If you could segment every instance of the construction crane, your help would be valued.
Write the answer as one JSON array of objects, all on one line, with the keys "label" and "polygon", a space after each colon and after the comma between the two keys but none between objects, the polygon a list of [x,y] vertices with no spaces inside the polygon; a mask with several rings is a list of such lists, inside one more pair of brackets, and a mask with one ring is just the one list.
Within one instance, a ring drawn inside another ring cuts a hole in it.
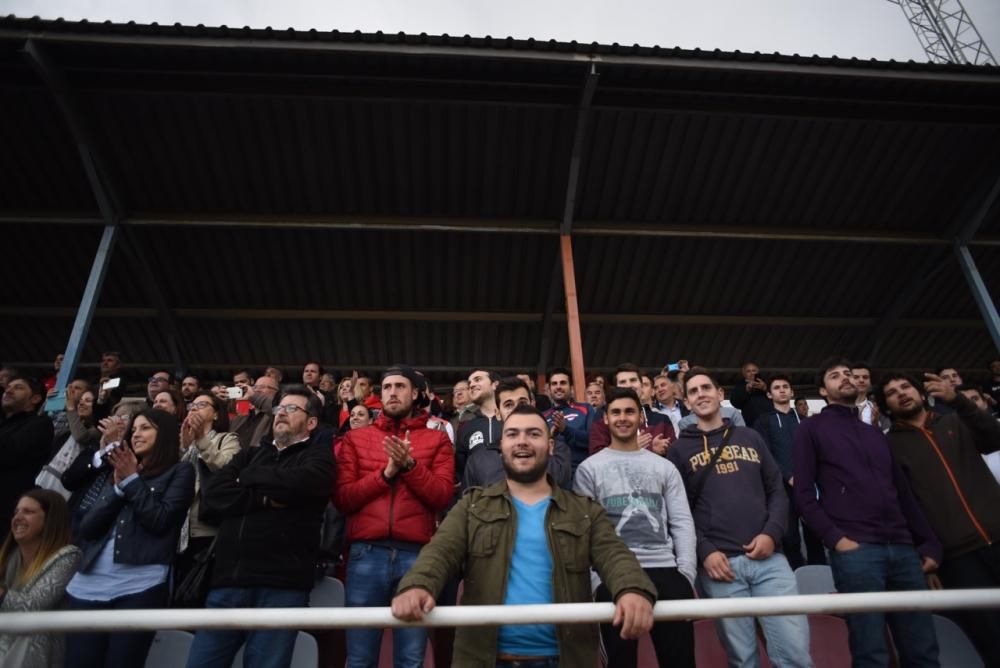
[{"label": "construction crane", "polygon": [[960,0],[888,0],[901,7],[930,61],[938,63],[953,63],[981,65],[985,64],[998,65],[996,61],[962,4]]}]

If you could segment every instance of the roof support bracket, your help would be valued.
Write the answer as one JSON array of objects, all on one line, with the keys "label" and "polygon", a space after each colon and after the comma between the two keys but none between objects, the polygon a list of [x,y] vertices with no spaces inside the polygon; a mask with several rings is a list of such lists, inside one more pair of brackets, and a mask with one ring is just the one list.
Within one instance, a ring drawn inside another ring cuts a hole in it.
[{"label": "roof support bracket", "polygon": [[[931,282],[946,265],[948,251],[942,250],[934,254],[922,271],[914,274],[917,278],[911,282],[905,292],[895,298],[892,306],[875,327],[872,343],[867,362],[877,366],[876,358],[897,322],[917,299]],[[963,249],[970,263],[972,259],[967,248],[1000,196],[1000,177],[998,177],[981,202],[966,222],[952,225],[949,232],[954,238],[954,247],[962,266],[963,272],[967,271],[959,248]],[[979,295],[975,293],[977,289],[966,272],[966,279],[970,281],[970,285],[978,304]],[[989,327],[989,316],[983,311],[984,316]],[[974,262],[971,266],[977,277]]]},{"label": "roof support bracket", "polygon": [[957,237],[954,246],[954,250],[964,275],[989,332],[997,352],[1000,352],[1000,317],[995,304],[978,270],[974,260],[967,246],[962,243]]}]

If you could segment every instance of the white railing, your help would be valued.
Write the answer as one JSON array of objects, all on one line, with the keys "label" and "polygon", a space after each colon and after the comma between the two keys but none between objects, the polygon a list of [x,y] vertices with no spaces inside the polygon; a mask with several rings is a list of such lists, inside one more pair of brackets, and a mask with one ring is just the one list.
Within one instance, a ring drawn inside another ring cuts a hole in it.
[{"label": "white railing", "polygon": [[[59,611],[0,614],[0,633],[26,633],[179,629],[285,628],[308,629],[372,627],[378,628],[416,625],[396,620],[387,607],[367,608],[322,607],[316,608],[219,609],[185,609],[94,611]],[[657,602],[654,612],[656,620],[799,614],[839,614],[857,612],[1000,608],[1000,589],[809,595],[724,599],[704,599]],[[614,606],[610,602],[542,605],[441,606],[425,616],[422,626],[464,626],[549,623],[594,623],[612,621]]]}]

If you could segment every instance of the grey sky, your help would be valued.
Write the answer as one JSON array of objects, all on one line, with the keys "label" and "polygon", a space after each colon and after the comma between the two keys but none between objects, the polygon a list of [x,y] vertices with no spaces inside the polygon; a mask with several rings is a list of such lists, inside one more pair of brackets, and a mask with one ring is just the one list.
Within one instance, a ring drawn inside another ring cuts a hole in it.
[{"label": "grey sky", "polygon": [[[329,29],[463,35],[549,39],[671,47],[774,52],[793,54],[925,61],[926,57],[899,7],[885,0],[696,0],[680,1],[624,0],[617,2],[534,0],[419,0],[343,1],[267,0],[0,0],[0,13],[51,18],[173,23],[329,30]],[[964,0],[963,4],[995,56],[1000,59],[1000,2],[996,0]]]}]

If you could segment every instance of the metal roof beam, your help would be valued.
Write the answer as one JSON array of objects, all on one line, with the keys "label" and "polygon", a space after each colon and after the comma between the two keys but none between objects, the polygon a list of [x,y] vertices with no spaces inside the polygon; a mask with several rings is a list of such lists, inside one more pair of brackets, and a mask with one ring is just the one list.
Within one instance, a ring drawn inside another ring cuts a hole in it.
[{"label": "metal roof beam", "polygon": [[[544,315],[537,312],[501,312],[360,310],[299,309],[182,308],[172,311],[178,320],[254,320],[285,321],[294,320],[359,321],[509,323],[537,323],[543,321]],[[587,313],[580,316],[583,324],[656,325],[677,326],[800,327],[871,328],[881,322],[875,318],[826,317],[767,315],[750,315],[744,316],[688,314]],[[0,318],[71,318],[75,312],[72,307],[34,307],[0,306]],[[911,319],[897,319],[895,327],[931,329],[978,329],[983,325],[979,319]],[[156,308],[104,307],[97,309],[96,316],[105,318],[149,319],[159,316]],[[560,312],[551,315],[554,322],[565,322],[567,315]]]},{"label": "metal roof beam", "polygon": [[1000,175],[995,182],[981,204],[976,211],[971,217],[968,222],[961,226],[956,235],[957,241],[963,245],[968,245],[973,239],[989,215],[1000,196]]},{"label": "metal roof beam", "polygon": [[[90,321],[100,293],[117,235],[117,230],[125,215],[124,206],[107,161],[103,159],[100,149],[87,123],[79,103],[62,70],[48,55],[45,48],[34,39],[28,39],[24,47],[24,54],[54,97],[76,142],[86,174],[106,227],[88,282],[64,356],[63,366],[57,379],[58,396],[62,398],[66,381],[75,373],[80,351],[89,331]],[[184,372],[179,350],[176,324],[156,283],[140,246],[126,232],[125,246],[134,264],[134,269],[148,296],[157,307],[164,342],[174,362],[177,374]]]},{"label": "metal roof beam", "polygon": [[[253,228],[320,229],[353,230],[364,232],[393,231],[448,232],[542,235],[559,235],[559,223],[553,220],[535,219],[496,219],[368,216],[292,217],[253,218],[249,217],[211,218],[148,216],[139,215],[120,222],[124,225],[159,227]],[[618,236],[779,241],[790,241],[932,246],[951,247],[953,236],[944,237],[927,234],[856,229],[823,232],[811,227],[689,225],[646,223],[630,221],[573,221],[574,236]],[[98,225],[102,219],[92,217],[15,215],[0,215],[0,225],[37,224]],[[1000,246],[1000,237],[980,237],[968,240],[969,246]]]},{"label": "metal roof beam", "polygon": [[956,238],[954,249],[964,275],[970,287],[977,305],[980,310],[997,352],[1000,352],[1000,318],[996,305],[987,288],[977,268],[974,260],[968,248]]},{"label": "metal roof beam", "polygon": [[[1000,78],[994,73],[959,71],[954,67],[940,67],[924,66],[919,69],[900,69],[899,65],[859,60],[857,65],[824,64],[816,65],[799,62],[760,62],[751,54],[733,54],[728,58],[715,56],[709,57],[653,55],[599,54],[552,50],[458,46],[419,44],[391,44],[355,41],[323,41],[317,38],[318,34],[303,32],[301,39],[279,39],[273,31],[266,31],[267,37],[235,37],[167,35],[106,34],[55,32],[43,29],[0,29],[0,39],[31,39],[47,43],[104,45],[108,46],[179,47],[216,50],[233,49],[240,50],[347,53],[411,56],[465,58],[552,63],[594,63],[612,66],[631,66],[685,70],[730,71],[847,77],[866,79],[895,79],[981,83],[1000,85]],[[795,57],[785,56],[790,61]]]},{"label": "metal roof beam", "polygon": [[[943,249],[936,252],[921,269],[913,274],[914,278],[902,293],[894,298],[888,312],[879,320],[872,337],[872,343],[868,356],[868,363],[875,365],[880,352],[900,318],[919,298],[927,287],[947,264],[949,251]],[[978,304],[980,297],[974,278],[970,277],[970,269],[966,261],[971,262],[971,255],[963,254],[960,249],[970,242],[986,219],[1000,195],[1000,177],[998,177],[979,205],[966,221],[959,220],[950,227],[945,237],[952,245]],[[990,328],[990,313],[979,306]],[[973,262],[970,268],[975,277],[980,277]]]}]

